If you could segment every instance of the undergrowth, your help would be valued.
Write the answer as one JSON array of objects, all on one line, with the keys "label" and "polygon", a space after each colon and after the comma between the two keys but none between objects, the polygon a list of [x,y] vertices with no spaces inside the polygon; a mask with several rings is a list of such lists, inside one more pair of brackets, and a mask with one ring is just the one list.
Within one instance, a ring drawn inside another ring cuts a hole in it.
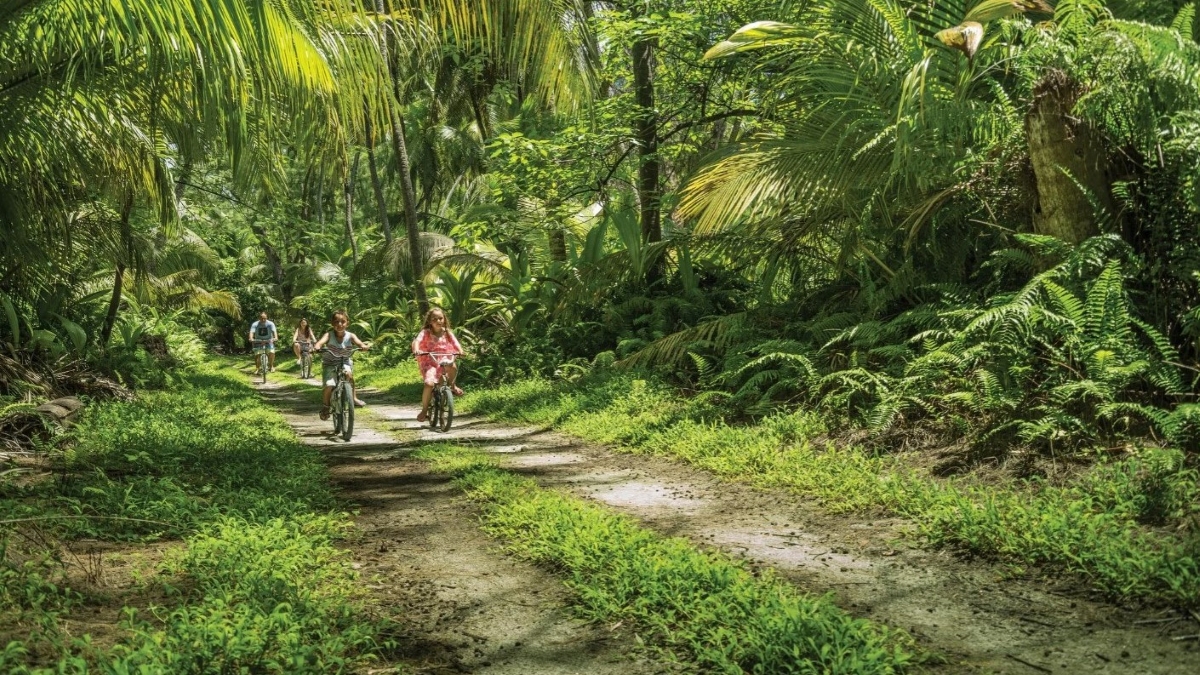
[{"label": "undergrowth", "polygon": [[1146,447],[1119,459],[1098,458],[1096,466],[1071,485],[1059,486],[1032,479],[997,485],[962,479],[937,479],[905,466],[902,457],[873,454],[859,448],[815,442],[826,430],[817,414],[801,412],[771,416],[752,426],[730,426],[704,396],[683,400],[668,388],[630,375],[602,374],[578,383],[527,380],[467,395],[461,408],[498,418],[554,426],[585,439],[613,445],[623,451],[676,457],[726,477],[789,489],[818,498],[833,511],[883,509],[912,518],[934,544],[948,544],[1013,562],[1044,564],[1073,572],[1112,596],[1165,600],[1194,606],[1200,602],[1200,492],[1196,471],[1185,467],[1181,452]]},{"label": "undergrowth", "polygon": [[[27,639],[11,641],[0,654],[0,671],[17,673],[250,672],[327,673],[355,670],[381,648],[375,637],[381,628],[337,539],[350,527],[346,515],[332,512],[336,504],[318,453],[300,443],[278,414],[268,409],[243,379],[209,365],[185,376],[174,391],[144,392],[134,402],[92,405],[73,433],[73,443],[57,461],[55,478],[24,484],[0,482],[0,512],[20,528],[0,538],[0,617],[6,625],[29,628]],[[70,589],[57,543],[82,538],[137,542],[184,539],[140,586],[162,605],[124,608],[117,643],[101,646],[61,631],[62,621],[85,604],[104,600]]]},{"label": "undergrowth", "polygon": [[849,616],[826,599],[806,596],[768,574],[757,578],[738,564],[718,554],[698,550],[681,538],[664,539],[623,517],[586,502],[536,487],[536,482],[499,470],[484,454],[454,446],[430,446],[417,453],[441,472],[454,474],[469,496],[483,504],[483,522],[489,533],[504,540],[512,552],[563,571],[585,617],[598,621],[626,621],[636,624],[639,635],[712,673],[853,673],[857,675],[905,672],[917,659],[911,639],[881,625]]}]

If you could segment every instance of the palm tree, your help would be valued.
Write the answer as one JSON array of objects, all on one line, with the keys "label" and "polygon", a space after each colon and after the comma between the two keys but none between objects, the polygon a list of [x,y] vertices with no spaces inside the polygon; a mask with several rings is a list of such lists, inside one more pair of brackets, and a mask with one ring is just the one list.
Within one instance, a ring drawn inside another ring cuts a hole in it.
[{"label": "palm tree", "polygon": [[[314,147],[338,136],[334,61],[342,67],[366,67],[369,54],[348,52],[336,31],[360,17],[351,3],[338,0],[317,6],[295,0],[133,0],[117,3],[89,0],[33,0],[8,4],[0,10],[0,214],[0,256],[8,270],[0,285],[19,294],[41,283],[55,283],[47,272],[72,251],[72,240],[103,240],[111,230],[127,240],[129,214],[144,203],[168,223],[176,220],[175,166],[191,166],[217,150],[224,151],[241,185],[271,189],[281,174],[274,160],[284,137],[309,139]],[[71,219],[78,205],[97,200],[118,204],[112,218]],[[120,297],[120,274],[116,275],[114,302]],[[119,262],[119,269],[139,262],[134,258]]]}]

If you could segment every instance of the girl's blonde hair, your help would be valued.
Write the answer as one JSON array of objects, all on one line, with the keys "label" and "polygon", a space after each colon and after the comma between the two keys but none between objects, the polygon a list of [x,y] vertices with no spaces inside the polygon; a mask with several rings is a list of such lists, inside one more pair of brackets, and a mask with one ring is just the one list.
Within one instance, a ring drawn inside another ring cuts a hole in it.
[{"label": "girl's blonde hair", "polygon": [[451,328],[449,317],[443,309],[439,307],[431,307],[426,314],[424,320],[423,329],[427,330],[431,328],[431,323],[435,312],[440,313],[445,320],[445,329],[448,330]]}]

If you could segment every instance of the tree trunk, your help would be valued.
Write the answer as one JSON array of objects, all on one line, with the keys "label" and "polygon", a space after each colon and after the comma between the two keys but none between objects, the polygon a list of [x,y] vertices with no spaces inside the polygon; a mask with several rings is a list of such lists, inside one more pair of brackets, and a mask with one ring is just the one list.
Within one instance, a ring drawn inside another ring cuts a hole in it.
[{"label": "tree trunk", "polygon": [[551,261],[557,263],[566,262],[567,258],[567,251],[565,233],[561,227],[554,227],[548,231],[548,241]]},{"label": "tree trunk", "polygon": [[368,164],[372,186],[375,197],[386,244],[390,248],[393,238],[383,188],[379,175],[374,151],[375,143],[373,128],[369,118],[369,110],[365,128],[366,134]]},{"label": "tree trunk", "polygon": [[320,228],[320,232],[323,236],[325,229],[325,207],[324,196],[325,174],[325,157],[323,153],[320,164],[316,200],[317,198],[317,205],[318,221]]},{"label": "tree trunk", "polygon": [[[393,34],[389,31],[382,43],[384,59],[388,66],[392,83],[395,106],[387,105],[392,134],[393,151],[396,156],[397,167],[402,189],[402,198],[404,209],[406,233],[409,244],[410,261],[414,279],[414,293],[420,315],[424,316],[429,311],[429,304],[424,283],[424,269],[421,251],[419,224],[417,215],[415,190],[413,186],[403,120],[398,109],[402,98],[397,65],[392,59]],[[385,15],[383,0],[376,0],[376,9],[381,18]]]},{"label": "tree trunk", "polygon": [[662,239],[660,215],[660,201],[659,186],[660,164],[657,154],[657,118],[655,106],[653,72],[654,68],[653,41],[646,37],[640,37],[632,44],[632,69],[636,102],[639,109],[634,123],[639,149],[638,191],[642,237],[645,242],[656,242]]},{"label": "tree trunk", "polygon": [[1100,210],[1113,214],[1114,203],[1106,175],[1106,157],[1099,133],[1085,122],[1072,116],[1072,110],[1083,90],[1062,71],[1053,70],[1034,88],[1034,100],[1025,120],[1029,153],[1036,181],[1037,192],[1033,215],[1033,225],[1035,233],[1053,236],[1073,244],[1099,234]]},{"label": "tree trunk", "polygon": [[101,346],[107,346],[114,328],[122,296],[124,276],[127,267],[126,263],[132,259],[132,230],[130,221],[133,205],[133,194],[128,193],[122,206],[120,221],[120,232],[123,249],[120,259],[116,261],[113,290],[100,337]]},{"label": "tree trunk", "polygon": [[353,264],[357,265],[358,257],[358,251],[353,229],[353,188],[361,155],[357,151],[352,165],[347,172],[343,184],[343,190],[345,209],[345,234],[351,248]]},{"label": "tree trunk", "polygon": [[395,146],[402,189],[406,227],[406,234],[409,242],[410,262],[414,280],[414,292],[419,314],[423,316],[429,311],[429,304],[424,283],[424,270],[416,205],[416,198],[413,186],[404,132],[404,126],[402,120],[397,124],[393,117],[393,142]]}]

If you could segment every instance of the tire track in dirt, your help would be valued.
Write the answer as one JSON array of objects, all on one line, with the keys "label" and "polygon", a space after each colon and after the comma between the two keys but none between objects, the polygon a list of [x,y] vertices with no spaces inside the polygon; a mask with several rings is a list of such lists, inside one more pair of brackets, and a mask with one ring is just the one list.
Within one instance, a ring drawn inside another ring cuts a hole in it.
[{"label": "tire track in dirt", "polygon": [[945,656],[947,662],[929,667],[936,673],[1089,673],[1174,675],[1196,671],[1196,641],[1174,641],[1170,637],[1200,632],[1200,622],[1173,610],[1113,606],[1074,581],[1015,579],[999,565],[920,547],[911,523],[899,518],[831,515],[796,494],[719,480],[710,474],[667,459],[623,454],[542,429],[488,423],[479,419],[465,419],[447,434],[434,433],[415,423],[416,406],[383,404],[372,407],[372,415],[404,438],[407,446],[449,441],[494,453],[503,467],[537,480],[543,486],[563,489],[633,517],[664,535],[685,537],[697,545],[713,547],[745,560],[754,568],[770,568],[808,592],[833,594],[838,604],[855,615],[902,627],[918,638],[921,644]]},{"label": "tire track in dirt", "polygon": [[[753,568],[770,568],[809,593],[832,593],[839,605],[854,614],[906,629],[924,646],[946,656],[946,662],[929,667],[936,673],[1091,673],[1172,675],[1193,672],[1197,659],[1196,641],[1173,641],[1170,637],[1200,632],[1200,622],[1172,610],[1113,606],[1073,581],[1012,580],[999,565],[918,547],[911,523],[898,518],[830,515],[798,495],[719,480],[710,474],[667,459],[623,454],[543,429],[491,423],[476,417],[460,416],[449,434],[434,433],[415,421],[418,406],[383,403],[369,391],[363,395],[371,403],[361,448],[332,452],[330,465],[337,481],[342,461],[354,464],[363,482],[395,480],[389,476],[416,474],[452,493],[454,489],[409,458],[412,449],[431,442],[453,442],[494,453],[503,467],[629,515],[666,536],[680,536],[745,560]],[[469,506],[451,496],[456,536],[476,536],[487,547]],[[322,435],[331,425],[317,421],[313,405],[311,414],[293,422],[300,434]],[[539,570],[544,593],[562,585]],[[365,504],[360,520],[373,518]],[[360,499],[349,489],[346,498]]]},{"label": "tire track in dirt", "polygon": [[[477,673],[483,675],[611,675],[669,673],[679,669],[654,660],[639,649],[628,630],[591,625],[574,617],[568,605],[570,594],[560,580],[548,572],[497,551],[497,544],[479,529],[476,510],[445,477],[430,473],[424,463],[410,459],[411,447],[406,448],[369,412],[357,416],[355,434],[349,443],[331,437],[332,424],[318,419],[319,406],[308,392],[298,393],[274,381],[255,385],[266,400],[279,410],[303,442],[321,450],[341,497],[357,506],[356,537],[344,543],[377,603],[400,625],[398,660],[421,673]],[[368,389],[359,394],[368,401],[375,399]]]}]

